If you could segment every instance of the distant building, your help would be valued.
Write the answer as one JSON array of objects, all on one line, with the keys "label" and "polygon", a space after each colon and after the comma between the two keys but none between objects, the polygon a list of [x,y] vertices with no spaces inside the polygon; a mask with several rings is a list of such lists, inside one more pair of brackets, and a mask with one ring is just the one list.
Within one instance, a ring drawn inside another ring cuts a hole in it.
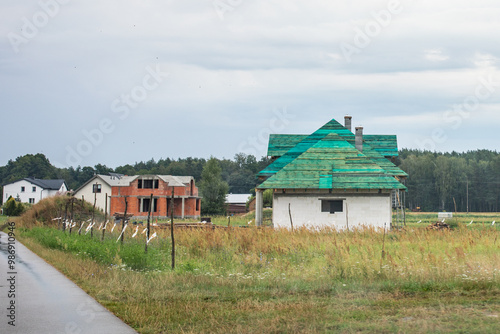
[{"label": "distant building", "polygon": [[351,132],[351,117],[347,116],[345,120],[345,127],[333,119],[311,135],[270,135],[268,154],[274,161],[257,175],[263,182],[256,190],[256,221],[258,225],[262,223],[263,198],[262,194],[265,189],[273,189],[273,223],[275,227],[291,227],[291,219],[295,226],[322,227],[331,227],[342,229],[364,226],[391,228],[393,208],[393,198],[399,198],[399,191],[407,189],[400,181],[406,178],[407,174],[391,162],[398,156],[397,137],[392,135],[363,135],[363,127],[356,128],[355,133]]},{"label": "distant building", "polygon": [[64,180],[60,179],[54,180],[45,180],[33,178],[25,178],[8,184],[3,185],[3,202],[5,203],[9,198],[11,196],[16,199],[20,200],[20,202],[34,204],[45,198],[61,194],[63,194],[69,190]]},{"label": "distant building", "polygon": [[[151,205],[152,216],[161,218],[170,217],[172,201],[172,192],[174,192],[174,218],[199,218],[201,210],[201,199],[198,194],[198,189],[195,185],[194,177],[188,176],[154,175],[126,176],[112,173],[108,175],[96,175],[75,191],[75,197],[82,198],[88,202],[93,204],[95,198],[97,207],[103,211],[107,209],[107,214],[124,213],[125,209],[125,197],[127,201],[127,214],[131,214],[136,218],[146,218]],[[153,194],[153,200],[151,203],[151,194]]]},{"label": "distant building", "polygon": [[228,194],[227,196],[226,194],[226,199],[227,213],[231,215],[232,214],[244,213],[248,211],[246,205],[248,201],[251,197],[251,194]]}]

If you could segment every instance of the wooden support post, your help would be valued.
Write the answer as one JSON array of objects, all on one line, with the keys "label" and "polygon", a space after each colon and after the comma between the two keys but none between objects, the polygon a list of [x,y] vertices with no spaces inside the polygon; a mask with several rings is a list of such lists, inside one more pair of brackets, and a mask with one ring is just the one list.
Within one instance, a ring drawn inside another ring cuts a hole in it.
[{"label": "wooden support post", "polygon": [[288,205],[290,220],[292,233],[294,230],[292,217],[291,210],[291,205],[289,202],[289,207]]},{"label": "wooden support post", "polygon": [[65,199],[65,210],[64,219],[62,225],[62,229],[64,233],[66,229],[66,224],[68,212],[68,201],[66,200],[66,196],[64,197]]},{"label": "wooden support post", "polygon": [[147,224],[146,239],[145,251],[147,254],[148,248],[148,244],[150,237],[150,222],[152,207],[154,202],[153,201],[153,195],[151,192],[150,200],[150,204],[148,212]]},{"label": "wooden support post", "polygon": [[125,209],[124,216],[122,222],[122,227],[121,240],[121,244],[125,243],[124,242],[124,237],[125,223],[127,215],[128,203],[127,196],[124,196],[125,204]]},{"label": "wooden support post", "polygon": [[74,219],[74,201],[75,199],[72,195],[71,200],[71,217],[69,231],[70,236],[72,232],[72,228]]},{"label": "wooden support post", "polygon": [[176,188],[172,187],[172,191],[171,208],[171,238],[172,242],[171,261],[171,265],[172,269],[175,269],[175,246],[174,227],[174,199],[175,189]]},{"label": "wooden support post", "polygon": [[[94,188],[94,201],[92,213],[91,228],[91,238],[93,238],[93,232],[94,228],[93,228],[95,217],[95,211],[97,196],[97,194]],[[97,183],[96,184],[97,186]]]},{"label": "wooden support post", "polygon": [[346,219],[347,231],[349,231],[349,222],[348,205],[346,200]]},{"label": "wooden support post", "polygon": [[385,242],[386,228],[386,224],[384,224],[384,227],[383,242],[381,256],[380,268],[382,268],[383,261],[385,258]]},{"label": "wooden support post", "polygon": [[106,228],[107,217],[108,205],[108,195],[106,192],[105,197],[105,211],[104,224],[102,232],[101,241],[105,240],[104,239]]}]

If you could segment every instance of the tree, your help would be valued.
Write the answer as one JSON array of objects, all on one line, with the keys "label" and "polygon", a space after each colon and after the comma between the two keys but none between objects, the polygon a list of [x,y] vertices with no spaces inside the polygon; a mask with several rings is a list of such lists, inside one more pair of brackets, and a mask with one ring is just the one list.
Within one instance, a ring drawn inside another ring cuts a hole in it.
[{"label": "tree", "polygon": [[217,215],[224,214],[226,210],[225,205],[225,201],[229,186],[222,178],[222,170],[216,158],[211,157],[206,164],[202,171],[201,178],[200,189],[202,196],[202,213],[205,214]]},{"label": "tree", "polygon": [[3,207],[3,211],[4,215],[11,216],[19,216],[23,213],[24,209],[23,203],[17,202],[11,195]]}]

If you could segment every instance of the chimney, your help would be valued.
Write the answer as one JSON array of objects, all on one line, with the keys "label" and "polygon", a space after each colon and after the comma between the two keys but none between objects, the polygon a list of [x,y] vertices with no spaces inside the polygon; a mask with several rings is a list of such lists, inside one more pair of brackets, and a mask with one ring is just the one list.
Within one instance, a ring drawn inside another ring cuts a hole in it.
[{"label": "chimney", "polygon": [[350,131],[352,131],[352,117],[350,116],[345,116],[345,128],[346,128]]},{"label": "chimney", "polygon": [[363,152],[363,127],[356,127],[355,130],[355,146],[358,151]]}]

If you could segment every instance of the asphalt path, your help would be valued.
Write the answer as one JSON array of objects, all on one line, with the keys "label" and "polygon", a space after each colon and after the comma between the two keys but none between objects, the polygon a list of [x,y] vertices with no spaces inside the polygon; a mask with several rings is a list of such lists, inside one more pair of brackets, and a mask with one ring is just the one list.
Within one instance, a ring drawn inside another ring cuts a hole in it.
[{"label": "asphalt path", "polygon": [[9,263],[8,235],[0,231],[0,333],[5,334],[15,333],[32,334],[98,334],[102,333],[111,334],[120,334],[137,333],[131,328],[97,302],[71,281],[19,242],[14,242],[15,257],[13,267]]}]

